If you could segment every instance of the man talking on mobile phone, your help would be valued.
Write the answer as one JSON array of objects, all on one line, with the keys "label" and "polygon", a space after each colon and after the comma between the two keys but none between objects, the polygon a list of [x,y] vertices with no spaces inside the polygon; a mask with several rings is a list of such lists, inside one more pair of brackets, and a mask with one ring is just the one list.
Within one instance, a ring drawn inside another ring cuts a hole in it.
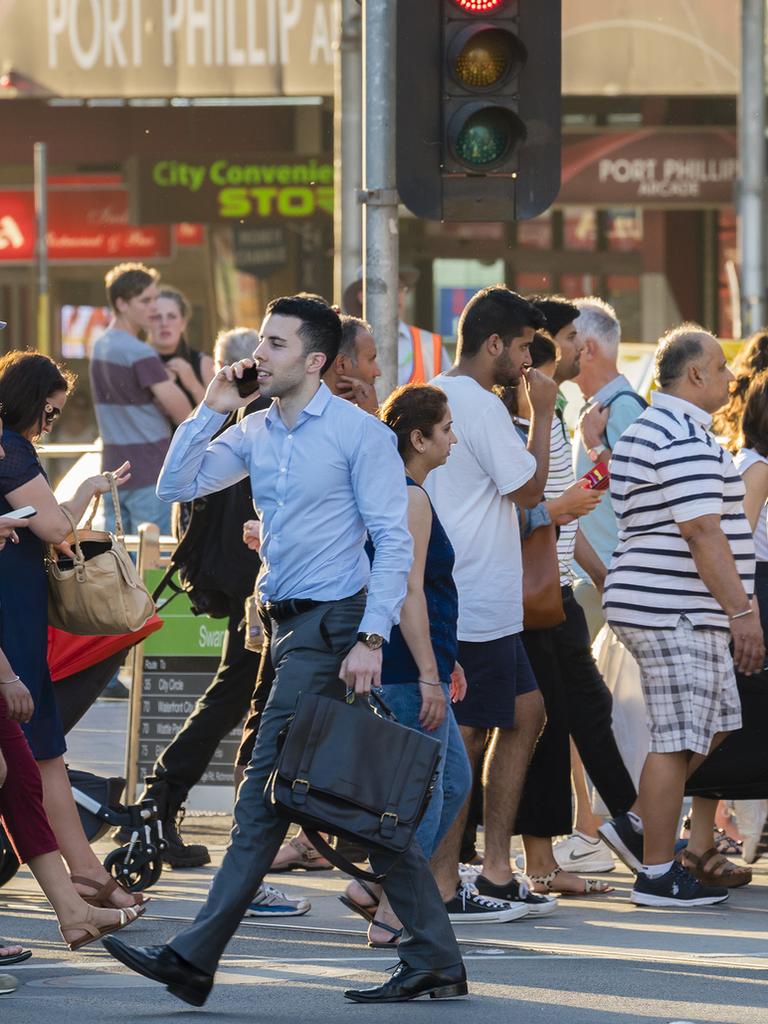
[{"label": "man talking on mobile phone", "polygon": [[[275,680],[237,800],[231,841],[206,901],[192,925],[166,945],[136,949],[114,940],[104,942],[111,954],[138,973],[165,984],[173,995],[197,1006],[207,1000],[219,960],[286,834],[287,826],[264,806],[264,787],[276,760],[278,736],[303,691],[344,699],[344,686],[364,696],[381,681],[382,646],[400,615],[412,559],[412,541],[407,525],[407,493],[394,433],[375,418],[332,394],[320,378],[336,357],[342,334],[339,316],[323,299],[305,294],[273,300],[267,308],[254,358],[220,370],[209,386],[203,403],[175,434],[158,483],[158,494],[166,500],[190,500],[226,487],[249,475],[261,532],[262,573],[257,584],[263,615],[269,615]],[[417,843],[391,867],[376,853],[369,855],[374,870],[388,869],[384,888],[406,931],[399,947],[400,964],[388,982],[371,990],[348,991],[345,996],[359,1002],[401,1001],[428,994],[441,999],[467,993],[466,976],[457,944],[435,882]],[[255,363],[261,396],[273,399],[270,409],[253,413],[211,440],[227,414],[251,401],[238,393],[237,380]],[[363,546],[368,532],[377,552],[371,568]]]}]

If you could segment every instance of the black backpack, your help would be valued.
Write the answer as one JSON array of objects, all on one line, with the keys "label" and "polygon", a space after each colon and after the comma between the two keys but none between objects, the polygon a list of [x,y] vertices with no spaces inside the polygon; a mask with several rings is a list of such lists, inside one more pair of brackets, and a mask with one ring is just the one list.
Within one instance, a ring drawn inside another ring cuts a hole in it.
[{"label": "black backpack", "polygon": [[[230,616],[233,601],[242,605],[253,590],[261,564],[258,554],[246,547],[242,539],[242,526],[246,520],[255,518],[250,482],[247,478],[223,490],[195,499],[184,507],[178,543],[171,557],[170,564],[152,595],[155,602],[167,587],[175,594],[186,593],[194,614],[221,618]],[[242,418],[243,409],[227,422],[223,429]],[[252,403],[244,412],[255,411],[256,403]]]}]

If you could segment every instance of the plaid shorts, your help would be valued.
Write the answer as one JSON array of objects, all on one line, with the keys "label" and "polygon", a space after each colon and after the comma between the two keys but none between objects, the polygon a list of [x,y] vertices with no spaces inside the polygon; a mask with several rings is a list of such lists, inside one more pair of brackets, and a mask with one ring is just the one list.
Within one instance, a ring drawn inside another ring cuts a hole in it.
[{"label": "plaid shorts", "polygon": [[694,629],[689,620],[683,616],[674,629],[645,629],[616,625],[612,627],[617,637],[638,663],[651,736],[650,751],[660,753],[688,751],[706,755],[716,733],[735,731],[741,727],[741,706],[732,658],[729,648],[729,632],[711,629]]}]

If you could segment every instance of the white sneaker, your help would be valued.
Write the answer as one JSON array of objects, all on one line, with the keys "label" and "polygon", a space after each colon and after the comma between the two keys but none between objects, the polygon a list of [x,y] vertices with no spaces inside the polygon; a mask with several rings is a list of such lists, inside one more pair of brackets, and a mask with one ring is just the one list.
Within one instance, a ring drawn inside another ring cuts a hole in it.
[{"label": "white sneaker", "polygon": [[743,840],[742,854],[744,861],[748,864],[753,864],[758,858],[758,848],[768,813],[768,800],[739,800],[733,802],[737,821]]},{"label": "white sneaker", "polygon": [[262,883],[259,887],[253,901],[245,911],[245,917],[258,918],[272,918],[304,915],[312,908],[309,900],[304,898],[292,899],[286,894],[270,884]]},{"label": "white sneaker", "polygon": [[615,870],[615,863],[610,849],[601,838],[593,839],[576,830],[573,834],[554,844],[553,850],[556,861],[563,870],[579,872],[600,873],[606,873]]},{"label": "white sneaker", "polygon": [[474,884],[475,880],[482,872],[483,864],[471,864],[459,863],[459,877],[462,882],[466,882],[470,884]]}]

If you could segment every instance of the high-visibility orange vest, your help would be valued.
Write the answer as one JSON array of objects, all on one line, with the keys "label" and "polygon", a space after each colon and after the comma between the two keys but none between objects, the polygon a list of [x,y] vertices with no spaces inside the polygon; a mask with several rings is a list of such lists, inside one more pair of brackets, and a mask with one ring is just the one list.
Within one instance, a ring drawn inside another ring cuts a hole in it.
[{"label": "high-visibility orange vest", "polygon": [[[442,338],[440,334],[427,331],[411,325],[407,325],[412,340],[413,358],[413,372],[408,383],[426,383],[433,377],[439,374],[442,369]],[[424,354],[422,346],[427,344],[430,337],[432,342],[432,373],[425,373]]]}]

